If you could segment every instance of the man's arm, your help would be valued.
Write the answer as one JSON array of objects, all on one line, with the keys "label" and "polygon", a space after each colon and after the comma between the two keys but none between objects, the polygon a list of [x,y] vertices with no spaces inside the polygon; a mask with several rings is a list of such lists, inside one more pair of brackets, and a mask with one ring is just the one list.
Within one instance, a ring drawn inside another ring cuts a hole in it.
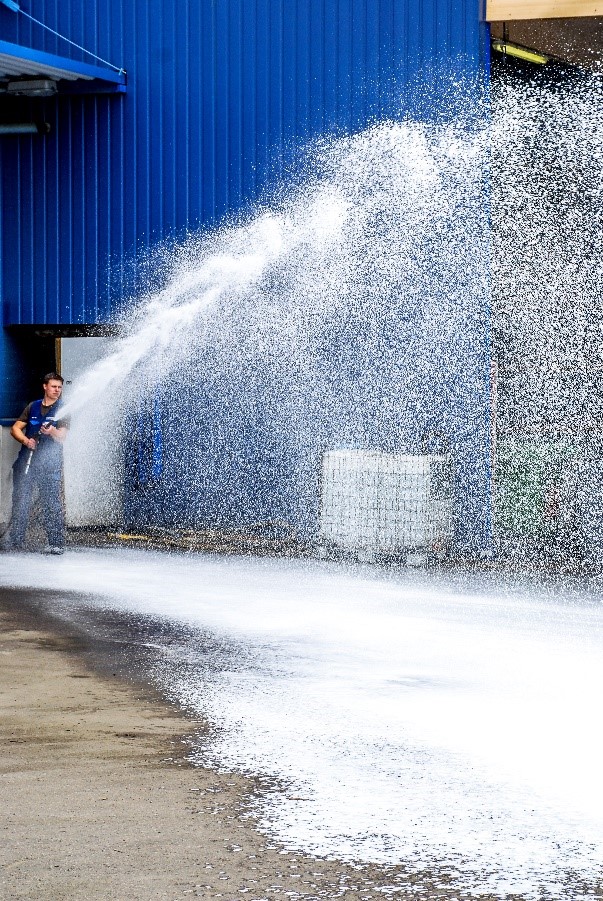
[{"label": "man's arm", "polygon": [[31,450],[36,449],[36,442],[34,438],[28,438],[24,431],[27,425],[27,422],[19,419],[13,425],[10,430],[11,436],[20,443]]}]

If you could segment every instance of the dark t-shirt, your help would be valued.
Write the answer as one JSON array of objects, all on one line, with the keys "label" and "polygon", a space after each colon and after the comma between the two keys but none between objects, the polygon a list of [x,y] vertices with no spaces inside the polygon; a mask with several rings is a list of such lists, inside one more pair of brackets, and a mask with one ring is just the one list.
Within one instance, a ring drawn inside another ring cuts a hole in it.
[{"label": "dark t-shirt", "polygon": [[[33,402],[26,406],[22,413],[18,418],[18,421],[28,423],[30,412]],[[69,419],[58,419],[55,424],[57,428],[69,428]],[[44,418],[53,405],[47,405],[42,404],[41,409],[41,413]]]}]

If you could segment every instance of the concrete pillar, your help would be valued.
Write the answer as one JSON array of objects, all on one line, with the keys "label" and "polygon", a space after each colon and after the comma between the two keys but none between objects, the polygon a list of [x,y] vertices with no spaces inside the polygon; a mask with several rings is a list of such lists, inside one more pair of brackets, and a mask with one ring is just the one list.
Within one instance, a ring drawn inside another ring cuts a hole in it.
[{"label": "concrete pillar", "polygon": [[19,445],[10,435],[10,427],[1,425],[0,430],[0,522],[3,528],[9,522],[11,514],[12,494],[12,465],[17,456],[19,449]]}]

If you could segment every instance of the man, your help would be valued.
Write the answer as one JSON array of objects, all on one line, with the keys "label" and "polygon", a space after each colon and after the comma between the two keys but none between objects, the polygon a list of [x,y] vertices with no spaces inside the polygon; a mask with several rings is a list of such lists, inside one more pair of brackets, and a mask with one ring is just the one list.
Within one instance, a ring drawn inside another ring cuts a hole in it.
[{"label": "man", "polygon": [[44,397],[29,404],[11,428],[11,434],[22,446],[18,457],[13,466],[13,500],[11,524],[2,544],[5,550],[22,548],[24,542],[32,505],[34,490],[38,486],[45,530],[48,538],[47,553],[62,554],[64,549],[64,518],[61,491],[62,485],[63,451],[62,444],[67,434],[67,421],[57,418],[64,381],[60,374],[52,372],[46,375],[43,382]]}]

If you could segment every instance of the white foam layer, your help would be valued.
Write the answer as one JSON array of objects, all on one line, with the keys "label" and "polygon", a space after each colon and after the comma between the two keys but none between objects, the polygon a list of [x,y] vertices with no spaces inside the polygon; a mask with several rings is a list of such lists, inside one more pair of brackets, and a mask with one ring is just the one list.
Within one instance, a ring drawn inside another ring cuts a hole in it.
[{"label": "white foam layer", "polygon": [[[256,807],[262,826],[289,846],[344,858],[437,867],[454,872],[463,891],[570,899],[587,897],[580,884],[601,878],[603,854],[603,782],[600,758],[600,688],[603,683],[603,610],[598,598],[569,583],[554,583],[549,591],[516,581],[503,589],[492,580],[396,575],[315,563],[171,556],[131,551],[78,551],[52,562],[52,589],[78,592],[87,603],[159,617],[191,626],[190,639],[160,649],[154,678],[184,705],[209,716],[219,729],[196,754],[199,761],[283,779],[283,791],[268,791]],[[49,574],[41,567],[23,567],[23,558],[4,556],[0,561],[1,584],[46,588]]]}]

